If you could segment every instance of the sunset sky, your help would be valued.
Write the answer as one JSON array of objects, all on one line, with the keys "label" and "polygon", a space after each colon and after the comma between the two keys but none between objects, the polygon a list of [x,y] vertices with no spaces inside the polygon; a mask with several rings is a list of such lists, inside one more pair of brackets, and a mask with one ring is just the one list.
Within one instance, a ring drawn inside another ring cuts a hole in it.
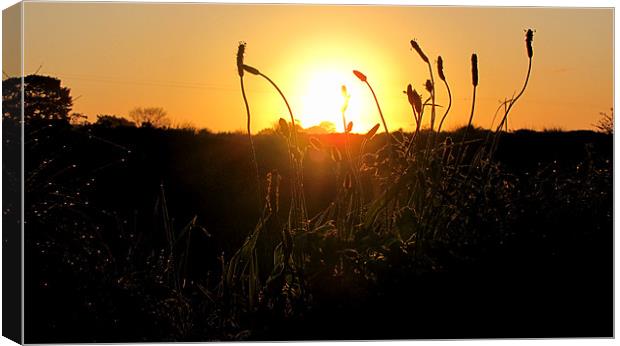
[{"label": "sunset sky", "polygon": [[[60,78],[76,98],[73,111],[87,114],[93,121],[96,114],[114,114],[124,116],[135,106],[156,106],[165,108],[175,124],[190,123],[216,131],[242,130],[245,126],[245,111],[240,90],[235,58],[239,41],[247,42],[245,61],[273,79],[288,97],[296,117],[306,127],[330,120],[342,131],[340,108],[342,104],[341,85],[346,85],[351,96],[347,118],[354,122],[354,132],[365,132],[380,119],[370,91],[351,72],[354,68],[366,74],[375,91],[391,129],[412,129],[414,122],[404,90],[409,83],[422,92],[428,75],[427,67],[411,48],[409,41],[414,38],[433,61],[441,54],[454,99],[446,129],[462,126],[467,122],[472,97],[470,55],[477,52],[480,75],[474,124],[488,128],[498,103],[520,89],[527,69],[524,29],[535,28],[533,69],[528,89],[514,109],[509,124],[511,128],[534,128],[591,129],[600,113],[613,107],[613,9],[374,6],[291,5],[64,3],[24,3],[24,68],[26,75],[35,72]],[[253,131],[271,126],[288,113],[278,94],[262,79],[248,74],[245,80],[248,97],[254,116]],[[447,93],[438,84],[437,103],[447,106]],[[8,70],[8,74],[15,76],[20,72]]]}]

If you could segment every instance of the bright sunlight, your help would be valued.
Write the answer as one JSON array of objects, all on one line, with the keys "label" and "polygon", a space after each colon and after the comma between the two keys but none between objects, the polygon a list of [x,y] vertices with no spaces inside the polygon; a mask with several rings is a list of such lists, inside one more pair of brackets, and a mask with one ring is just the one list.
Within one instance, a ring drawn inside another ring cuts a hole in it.
[{"label": "bright sunlight", "polygon": [[301,79],[308,81],[302,89],[300,99],[298,116],[302,127],[306,128],[319,125],[323,122],[329,122],[334,124],[337,132],[343,132],[344,128],[341,111],[345,102],[345,98],[342,92],[342,86],[345,86],[350,97],[345,114],[347,124],[350,120],[354,123],[353,132],[364,132],[375,124],[367,123],[361,115],[364,105],[364,87],[347,68],[328,68],[320,67],[310,70],[307,78]]}]

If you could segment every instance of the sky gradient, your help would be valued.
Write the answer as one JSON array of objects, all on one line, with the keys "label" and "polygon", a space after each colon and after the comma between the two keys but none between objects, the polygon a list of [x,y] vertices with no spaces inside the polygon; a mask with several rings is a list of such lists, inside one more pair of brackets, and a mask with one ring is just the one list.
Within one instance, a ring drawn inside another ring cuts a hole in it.
[{"label": "sky gradient", "polygon": [[[453,93],[453,106],[444,128],[450,129],[467,124],[472,100],[470,55],[477,53],[480,73],[474,124],[488,128],[499,102],[521,89],[527,69],[524,29],[535,28],[533,69],[528,89],[513,109],[509,122],[510,128],[533,128],[592,129],[600,113],[613,107],[613,9],[376,6],[204,4],[38,3],[28,2],[24,10],[24,68],[26,75],[35,72],[60,78],[72,91],[75,112],[86,113],[93,121],[96,114],[114,114],[124,116],[134,107],[163,106],[175,124],[189,123],[216,131],[232,131],[245,129],[245,112],[237,74],[235,57],[239,41],[247,42],[245,62],[259,69],[278,83],[289,100],[296,118],[306,127],[330,120],[342,131],[340,110],[342,99],[340,88],[344,83],[351,95],[347,118],[354,122],[354,132],[365,132],[380,119],[370,91],[350,72],[355,68],[366,74],[376,93],[390,128],[412,130],[414,122],[404,90],[409,83],[422,92],[429,70],[411,48],[409,41],[415,38],[431,60],[443,56],[446,76]],[[245,78],[248,99],[254,116],[253,132],[271,126],[281,117],[287,117],[287,111],[279,96],[264,80],[250,75]],[[447,93],[438,83],[437,104],[447,105]],[[14,76],[17,71],[4,71]]]}]

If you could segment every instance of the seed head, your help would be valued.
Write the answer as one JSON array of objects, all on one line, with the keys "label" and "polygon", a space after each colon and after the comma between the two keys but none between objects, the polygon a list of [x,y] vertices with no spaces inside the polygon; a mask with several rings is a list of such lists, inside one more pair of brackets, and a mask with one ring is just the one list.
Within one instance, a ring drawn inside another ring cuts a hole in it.
[{"label": "seed head", "polygon": [[528,54],[528,58],[532,59],[533,53],[532,43],[533,39],[533,31],[532,29],[528,29],[526,33],[526,45]]},{"label": "seed head", "polygon": [[415,40],[411,40],[410,42],[412,47],[420,56],[424,62],[429,63],[429,59],[428,58],[424,53],[417,42]]},{"label": "seed head", "polygon": [[367,140],[367,141],[374,137],[374,136],[378,130],[380,126],[381,125],[377,123],[376,125],[367,132],[365,136],[365,140]]},{"label": "seed head", "polygon": [[441,80],[445,81],[445,77],[443,69],[443,60],[441,56],[438,56],[437,64],[438,74]]},{"label": "seed head", "polygon": [[353,124],[354,123],[350,121],[347,126],[345,130],[346,133],[350,133],[352,130]]},{"label": "seed head", "polygon": [[244,73],[243,67],[244,59],[244,55],[246,44],[245,42],[241,41],[239,43],[237,55],[237,61],[238,73],[240,77],[243,77]]},{"label": "seed head", "polygon": [[260,74],[259,70],[253,67],[244,64],[242,69],[250,73],[255,75],[259,75]]},{"label": "seed head", "polygon": [[362,73],[360,71],[354,70],[353,71],[353,72],[357,78],[358,77],[362,82],[366,82],[367,81],[367,77]]},{"label": "seed head", "polygon": [[425,87],[428,92],[431,93],[433,92],[433,85],[431,81],[429,80],[427,80],[425,84]]},{"label": "seed head", "polygon": [[410,83],[407,87],[406,93],[408,98],[408,100],[411,106],[414,106],[414,92],[411,84]]},{"label": "seed head", "polygon": [[418,114],[421,114],[422,110],[422,102],[421,97],[414,88],[413,93],[413,105],[415,109]]},{"label": "seed head", "polygon": [[472,73],[472,83],[475,88],[478,84],[478,66],[477,61],[478,63],[477,56],[474,52],[471,57]]}]

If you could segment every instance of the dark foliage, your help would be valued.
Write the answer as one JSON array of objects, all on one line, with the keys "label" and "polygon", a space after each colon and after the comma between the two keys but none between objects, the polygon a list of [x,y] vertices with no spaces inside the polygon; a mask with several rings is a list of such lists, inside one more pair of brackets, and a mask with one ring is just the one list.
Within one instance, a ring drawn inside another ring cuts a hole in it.
[{"label": "dark foliage", "polygon": [[120,127],[135,127],[136,123],[128,120],[128,119],[119,116],[111,115],[97,115],[97,119],[94,125],[98,126],[111,128]]},{"label": "dark foliage", "polygon": [[[418,249],[416,243],[398,240],[416,236],[417,210],[403,211],[397,219],[398,234],[361,230],[351,242],[342,242],[329,224],[293,235],[291,241],[308,255],[303,275],[284,277],[268,273],[281,236],[275,216],[267,219],[257,245],[259,276],[269,281],[252,309],[223,277],[227,265],[261,217],[256,209],[254,178],[245,135],[214,134],[152,128],[85,126],[75,127],[43,126],[27,135],[26,180],[26,324],[26,342],[88,342],[333,339],[612,336],[612,136],[588,132],[552,133],[523,132],[503,135],[497,150],[498,165],[489,186],[474,180],[460,190],[430,200],[454,208],[454,219],[441,234]],[[298,138],[302,146],[309,145],[304,170],[309,216],[320,215],[341,192],[340,160],[346,151],[342,134]],[[282,177],[279,189],[279,210],[288,210],[290,191],[287,149],[279,133],[254,137],[261,176]],[[368,151],[381,154],[385,140],[381,134],[368,143]],[[349,135],[351,150],[359,148],[363,136]],[[382,169],[381,164],[368,158],[369,168]],[[484,131],[473,131],[472,137],[485,138]]]},{"label": "dark foliage", "polygon": [[[53,77],[37,75],[28,75],[23,79],[24,97],[24,119],[27,124],[41,120],[62,122],[69,123],[69,113],[72,107],[72,99],[70,95],[70,89],[66,87],[62,87],[59,79]],[[21,92],[22,82],[21,78],[13,77],[2,81],[3,97],[2,105],[3,109],[3,118],[9,118],[10,120],[19,121],[15,117],[21,113]]]}]

